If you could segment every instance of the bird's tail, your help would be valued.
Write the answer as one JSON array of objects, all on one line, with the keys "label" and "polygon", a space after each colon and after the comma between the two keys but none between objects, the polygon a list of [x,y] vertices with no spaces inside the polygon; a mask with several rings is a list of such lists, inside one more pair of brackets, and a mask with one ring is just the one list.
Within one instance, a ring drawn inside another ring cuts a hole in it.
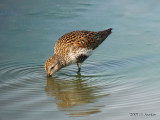
[{"label": "bird's tail", "polygon": [[101,30],[102,39],[104,37],[105,40],[112,32],[112,28],[109,28],[109,29],[102,31]]},{"label": "bird's tail", "polygon": [[103,31],[99,31],[98,34],[99,34],[98,37],[99,35],[99,40],[101,44],[112,32],[112,28],[110,28],[108,29]]}]

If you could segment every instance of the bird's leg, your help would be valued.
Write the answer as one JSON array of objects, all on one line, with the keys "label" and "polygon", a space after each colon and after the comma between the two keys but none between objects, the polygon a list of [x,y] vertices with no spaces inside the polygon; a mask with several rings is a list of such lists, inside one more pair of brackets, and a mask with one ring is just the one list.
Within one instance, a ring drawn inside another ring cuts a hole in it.
[{"label": "bird's leg", "polygon": [[78,68],[78,72],[80,72],[81,68],[81,64],[83,63],[77,63]]}]

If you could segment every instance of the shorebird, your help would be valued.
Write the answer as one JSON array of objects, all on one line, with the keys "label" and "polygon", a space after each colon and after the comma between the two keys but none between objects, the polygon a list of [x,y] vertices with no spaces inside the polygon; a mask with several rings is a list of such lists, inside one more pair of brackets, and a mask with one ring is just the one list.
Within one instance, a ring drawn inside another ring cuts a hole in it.
[{"label": "shorebird", "polygon": [[52,76],[54,73],[58,71],[62,68],[71,64],[77,63],[78,68],[78,72],[80,72],[81,68],[81,64],[91,55],[92,51],[98,47],[112,32],[112,28],[109,28],[109,29],[102,31],[95,32],[91,31],[75,31],[68,33],[64,34],[61,38],[60,37],[57,41],[54,48],[54,55],[47,59],[47,60],[45,64],[45,68],[48,77]]}]

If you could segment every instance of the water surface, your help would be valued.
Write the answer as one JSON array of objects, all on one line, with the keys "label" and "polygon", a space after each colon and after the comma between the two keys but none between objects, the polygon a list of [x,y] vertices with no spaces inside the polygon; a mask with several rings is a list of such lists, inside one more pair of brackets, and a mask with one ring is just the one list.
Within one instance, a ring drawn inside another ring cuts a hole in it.
[{"label": "water surface", "polygon": [[[28,0],[2,0],[0,3],[0,120],[7,120],[68,120],[144,120],[159,120],[160,118],[160,60],[160,33],[160,14],[159,1],[139,0],[118,0],[120,1],[106,0],[97,1],[95,0],[83,0],[79,1],[69,0],[53,0],[34,0],[36,1]],[[64,34],[76,30],[90,30],[97,31],[106,29],[112,27],[113,32],[107,39],[82,65],[82,69],[81,74],[77,74],[77,65],[71,65],[59,71],[52,78],[47,78],[44,69],[44,63],[47,58],[53,54],[54,45],[57,39]]]}]

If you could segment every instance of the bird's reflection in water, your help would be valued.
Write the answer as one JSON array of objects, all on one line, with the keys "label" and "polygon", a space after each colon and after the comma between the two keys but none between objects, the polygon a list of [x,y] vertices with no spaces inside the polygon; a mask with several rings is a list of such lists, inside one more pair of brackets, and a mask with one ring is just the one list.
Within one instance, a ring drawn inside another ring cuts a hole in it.
[{"label": "bird's reflection in water", "polygon": [[[47,82],[46,91],[49,97],[50,96],[55,96],[56,102],[57,105],[60,110],[71,111],[73,112],[68,115],[73,116],[85,116],[90,114],[94,114],[95,113],[100,112],[100,108],[104,106],[103,105],[99,106],[94,106],[91,108],[85,108],[80,110],[70,109],[74,107],[74,106],[78,106],[83,105],[87,103],[91,103],[95,102],[96,98],[98,98],[103,96],[105,95],[96,95],[97,91],[98,88],[94,86],[89,86],[87,82],[87,80],[83,80],[81,79],[81,75],[76,75],[78,76],[74,78],[76,79],[71,80],[67,80],[55,78],[51,77],[52,78],[47,78]],[[108,95],[107,93],[105,96]]]}]

